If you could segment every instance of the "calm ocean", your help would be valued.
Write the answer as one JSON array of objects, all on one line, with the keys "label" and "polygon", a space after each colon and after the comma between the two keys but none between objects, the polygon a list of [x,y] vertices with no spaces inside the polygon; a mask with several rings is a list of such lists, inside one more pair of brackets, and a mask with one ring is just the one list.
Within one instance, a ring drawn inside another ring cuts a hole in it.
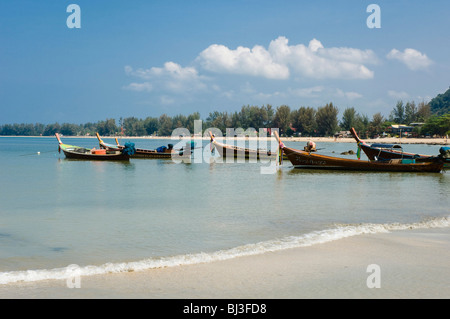
[{"label": "calm ocean", "polygon": [[[66,160],[63,152],[59,153],[55,137],[0,137],[0,284],[57,278],[64,278],[70,265],[80,266],[83,275],[154,268],[224,259],[298,246],[310,245],[368,232],[383,232],[412,227],[449,227],[450,173],[381,173],[322,171],[293,169],[289,161],[284,161],[280,169],[272,174],[261,174],[262,163],[211,163],[204,157],[201,163],[176,163],[171,160],[145,159],[131,159],[128,163]],[[321,153],[337,156],[343,151],[356,150],[356,143],[317,143]],[[123,139],[141,148],[154,148],[178,141],[153,139]],[[405,150],[425,154],[438,154],[439,145],[405,145]],[[63,143],[98,148],[97,139],[91,138],[63,138]],[[285,142],[286,146],[301,149],[306,145],[302,142]],[[209,154],[209,141],[200,141],[205,148],[205,154]],[[114,142],[106,137],[104,142]]]}]

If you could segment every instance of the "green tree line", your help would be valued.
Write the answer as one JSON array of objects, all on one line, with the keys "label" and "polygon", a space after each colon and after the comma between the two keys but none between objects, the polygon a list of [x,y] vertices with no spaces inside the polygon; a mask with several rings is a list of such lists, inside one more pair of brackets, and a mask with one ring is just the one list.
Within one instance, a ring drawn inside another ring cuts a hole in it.
[{"label": "green tree line", "polygon": [[[339,120],[339,109],[331,103],[315,108],[303,106],[292,110],[288,105],[282,105],[275,108],[270,105],[256,106],[242,106],[240,111],[230,112],[211,111],[206,119],[202,120],[203,130],[212,127],[220,129],[225,134],[227,128],[241,128],[245,130],[252,127],[257,131],[261,128],[279,128],[281,136],[332,136],[340,130],[349,131],[353,126],[363,138],[376,136],[386,131],[391,124],[408,124],[416,122],[424,123],[416,133],[420,135],[442,135],[450,134],[450,113],[439,115],[432,113],[430,105],[423,102],[417,104],[413,101],[408,102],[398,101],[387,119],[380,113],[373,114],[371,118],[364,114],[359,114],[354,107],[349,107],[344,110]],[[57,133],[70,136],[94,135],[98,132],[102,136],[111,136],[123,134],[127,136],[148,136],[153,135],[170,136],[175,128],[187,128],[192,134],[194,130],[194,120],[201,120],[200,113],[196,112],[186,116],[181,114],[173,116],[164,114],[159,117],[149,117],[142,119],[134,117],[121,118],[117,124],[115,119],[107,119],[94,123],[78,124],[66,123],[40,124],[7,124],[0,126],[0,135],[41,136],[51,136]]]}]

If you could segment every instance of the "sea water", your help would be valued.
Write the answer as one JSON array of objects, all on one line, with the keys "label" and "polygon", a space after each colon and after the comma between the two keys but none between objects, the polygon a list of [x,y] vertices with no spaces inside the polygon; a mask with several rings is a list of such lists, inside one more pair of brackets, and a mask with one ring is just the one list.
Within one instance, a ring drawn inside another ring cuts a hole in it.
[{"label": "sea water", "polygon": [[[56,139],[52,137],[0,137],[0,284],[65,278],[70,275],[69,268],[76,265],[84,275],[147,269],[226,259],[294,247],[311,245],[365,233],[384,232],[410,228],[449,227],[450,173],[404,173],[328,171],[296,169],[286,160],[272,173],[262,173],[262,167],[268,167],[268,163],[255,162],[221,161],[215,153],[211,155],[209,140],[197,141],[196,147],[201,149],[201,158],[188,163],[164,159],[132,159],[128,162],[87,161],[66,159],[63,153],[59,153]],[[317,143],[318,153],[355,159],[357,155],[340,155],[351,149],[356,153],[356,143]],[[135,147],[153,149],[163,145],[180,143],[173,140],[135,138],[121,141],[135,143]],[[404,145],[405,151],[424,154],[438,155],[439,145]],[[96,138],[62,138],[65,143],[90,148],[99,146]],[[305,142],[285,142],[286,146],[303,149]],[[104,142],[114,142],[106,137]]]}]

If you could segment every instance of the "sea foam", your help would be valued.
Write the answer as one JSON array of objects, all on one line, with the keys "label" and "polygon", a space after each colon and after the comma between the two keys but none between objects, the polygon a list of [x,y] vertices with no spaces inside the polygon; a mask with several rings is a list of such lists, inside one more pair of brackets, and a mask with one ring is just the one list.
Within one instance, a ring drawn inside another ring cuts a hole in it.
[{"label": "sea foam", "polygon": [[140,271],[152,269],[178,266],[212,262],[282,250],[286,249],[310,246],[329,242],[357,235],[368,234],[387,233],[393,231],[412,229],[425,229],[450,227],[450,216],[438,218],[432,218],[421,222],[404,224],[397,223],[383,224],[372,224],[368,223],[358,224],[340,224],[328,229],[316,231],[298,236],[292,236],[244,245],[228,249],[211,252],[204,252],[166,257],[152,258],[137,261],[118,263],[107,263],[98,266],[92,265],[79,267],[75,265],[71,265],[62,268],[31,270],[22,271],[0,272],[0,284],[6,284],[20,282],[29,282],[47,280],[66,280],[74,276],[74,267],[76,267],[76,274],[80,276],[86,276],[135,271]]}]

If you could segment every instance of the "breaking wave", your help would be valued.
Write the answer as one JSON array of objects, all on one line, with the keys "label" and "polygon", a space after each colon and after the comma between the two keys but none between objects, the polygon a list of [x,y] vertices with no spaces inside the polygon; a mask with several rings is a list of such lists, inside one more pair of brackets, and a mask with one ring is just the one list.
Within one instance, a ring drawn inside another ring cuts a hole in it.
[{"label": "breaking wave", "polygon": [[204,252],[166,257],[152,258],[137,261],[117,263],[107,263],[98,266],[92,265],[79,267],[75,265],[71,265],[61,268],[4,272],[0,272],[0,284],[6,284],[20,282],[29,282],[47,280],[65,280],[73,277],[75,273],[79,276],[86,276],[136,271],[195,264],[226,260],[238,257],[254,255],[270,252],[293,248],[310,246],[329,242],[349,237],[365,234],[387,233],[393,231],[412,229],[424,229],[450,227],[450,216],[435,218],[415,223],[401,224],[397,223],[383,224],[372,224],[368,223],[360,224],[343,224],[337,225],[333,228],[313,232],[299,236],[290,236],[279,239],[270,240],[252,244],[248,244],[228,249],[211,252]]}]

